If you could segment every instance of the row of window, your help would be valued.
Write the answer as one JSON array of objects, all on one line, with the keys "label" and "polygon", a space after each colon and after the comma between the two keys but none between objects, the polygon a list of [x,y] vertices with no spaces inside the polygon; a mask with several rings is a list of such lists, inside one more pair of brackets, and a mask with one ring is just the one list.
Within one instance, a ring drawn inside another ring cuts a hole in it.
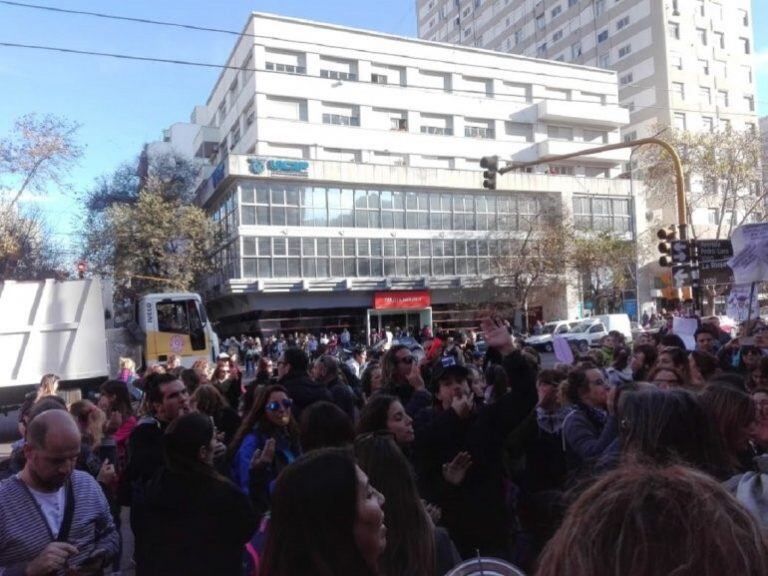
[{"label": "row of window", "polygon": [[542,211],[542,202],[540,198],[523,194],[507,195],[412,192],[393,190],[346,189],[275,184],[270,185],[247,183],[240,186],[240,221],[241,225],[322,227],[431,230],[525,230],[534,225]]},{"label": "row of window", "polygon": [[[700,46],[709,46],[711,40],[710,33],[714,38],[713,44],[721,49],[726,49],[726,40],[725,33],[721,31],[710,31],[705,28],[695,28],[695,34]],[[680,23],[673,21],[667,22],[667,32],[669,37],[675,40],[681,40],[681,28]],[[738,37],[738,45],[741,51],[745,54],[751,54],[751,46],[750,39],[746,37]]]},{"label": "row of window", "polygon": [[418,239],[412,240],[376,239],[299,238],[264,237],[242,237],[242,278],[317,278],[340,277],[415,277],[488,275],[501,273],[498,255],[510,252],[512,244],[506,241],[484,240],[466,240]]}]

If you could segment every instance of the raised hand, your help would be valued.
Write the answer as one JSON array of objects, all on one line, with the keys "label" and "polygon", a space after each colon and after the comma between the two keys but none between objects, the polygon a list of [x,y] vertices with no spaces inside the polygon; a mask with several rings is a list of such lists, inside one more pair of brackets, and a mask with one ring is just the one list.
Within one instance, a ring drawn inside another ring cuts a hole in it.
[{"label": "raised hand", "polygon": [[467,452],[459,452],[452,461],[443,465],[442,470],[443,477],[450,485],[458,486],[462,484],[466,476],[468,470],[472,464],[471,455]]},{"label": "raised hand", "polygon": [[513,351],[515,347],[513,338],[504,322],[501,318],[494,316],[489,316],[481,320],[481,328],[483,332],[483,337],[489,347],[497,348],[504,356]]},{"label": "raised hand", "polygon": [[269,466],[273,463],[275,454],[276,442],[274,438],[270,438],[266,442],[263,449],[256,450],[251,460],[250,467],[253,469],[265,467]]}]

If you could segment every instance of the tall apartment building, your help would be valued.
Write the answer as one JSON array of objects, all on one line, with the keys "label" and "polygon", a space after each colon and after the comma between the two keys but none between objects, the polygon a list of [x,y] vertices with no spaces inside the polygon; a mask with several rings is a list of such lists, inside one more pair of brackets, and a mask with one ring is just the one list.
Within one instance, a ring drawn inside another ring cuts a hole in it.
[{"label": "tall apartment building", "polygon": [[621,131],[626,140],[652,135],[657,125],[697,131],[709,131],[729,125],[738,130],[747,129],[755,130],[757,125],[755,73],[752,54],[754,49],[750,0],[417,0],[419,37],[426,39],[474,46],[545,59],[595,66],[616,71],[618,75],[620,103],[631,112],[631,122]]},{"label": "tall apartment building", "polygon": [[[217,265],[209,281],[209,310],[225,333],[271,329],[298,330],[345,326],[356,332],[390,326],[423,326],[431,316],[440,327],[459,327],[467,320],[462,304],[500,280],[496,257],[503,243],[525,235],[528,224],[553,207],[581,228],[613,231],[631,240],[643,224],[643,201],[634,201],[628,181],[610,178],[628,158],[626,151],[615,151],[547,167],[550,174],[518,173],[500,177],[498,190],[483,190],[479,159],[489,154],[524,161],[620,140],[619,128],[628,121],[628,112],[618,105],[616,74],[611,71],[389,35],[254,12],[247,22],[205,104],[195,107],[190,121],[195,133],[191,148],[207,167],[196,199],[214,219],[217,230]],[[549,280],[530,305],[548,318],[578,316],[582,310],[580,288]],[[165,133],[167,145],[189,150],[189,142],[176,145],[174,138],[190,138],[179,126]]]},{"label": "tall apartment building", "polygon": [[761,136],[762,148],[763,185],[768,187],[768,116],[764,116],[759,119],[759,128]]}]

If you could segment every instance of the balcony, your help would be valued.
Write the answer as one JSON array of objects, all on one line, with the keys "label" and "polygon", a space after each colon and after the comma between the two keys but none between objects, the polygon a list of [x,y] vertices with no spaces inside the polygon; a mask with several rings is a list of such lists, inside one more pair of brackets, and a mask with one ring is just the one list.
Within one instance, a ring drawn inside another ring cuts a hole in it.
[{"label": "balcony", "polygon": [[491,128],[484,127],[470,126],[465,126],[464,134],[466,138],[467,137],[486,139],[495,139],[495,130]]},{"label": "balcony", "polygon": [[[538,150],[539,158],[569,154],[578,152],[585,149],[597,147],[601,145],[581,142],[549,140],[538,143]],[[625,148],[577,158],[579,164],[600,164],[613,163],[617,164],[629,161],[631,149]]]},{"label": "balcony", "polygon": [[408,122],[406,118],[390,118],[391,124],[390,130],[394,131],[408,131]]},{"label": "balcony", "polygon": [[211,126],[201,126],[194,139],[193,148],[195,151],[195,156],[198,158],[209,158],[218,152],[220,139],[219,129]]},{"label": "balcony", "polygon": [[266,70],[286,73],[303,75],[306,74],[306,67],[302,66],[270,62],[266,62],[265,66]]},{"label": "balcony", "polygon": [[605,105],[597,103],[579,102],[563,100],[545,100],[538,103],[538,117],[540,121],[549,122],[561,122],[569,124],[575,123],[612,128],[620,127],[629,123],[629,111],[617,105]]},{"label": "balcony", "polygon": [[448,136],[453,136],[453,128],[444,127],[426,126],[421,126],[420,133],[427,134]]}]

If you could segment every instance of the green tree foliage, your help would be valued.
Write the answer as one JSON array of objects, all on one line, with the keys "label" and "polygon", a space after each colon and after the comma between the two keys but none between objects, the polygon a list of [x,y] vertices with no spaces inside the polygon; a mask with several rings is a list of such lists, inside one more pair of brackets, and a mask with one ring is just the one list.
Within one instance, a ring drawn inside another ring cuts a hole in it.
[{"label": "green tree foliage", "polygon": [[133,177],[129,168],[121,167],[114,174],[99,181],[86,200],[89,211],[86,227],[86,241],[83,253],[96,271],[113,276],[118,297],[150,292],[187,291],[194,290],[205,273],[210,271],[211,224],[204,211],[190,203],[197,170],[191,162],[173,155],[156,156],[147,164],[144,177]]},{"label": "green tree foliage", "polygon": [[4,199],[0,204],[0,280],[12,279],[17,280],[35,280],[64,277],[62,262],[63,258],[58,247],[52,242],[47,229],[38,211],[33,209],[22,210],[17,206]]}]

